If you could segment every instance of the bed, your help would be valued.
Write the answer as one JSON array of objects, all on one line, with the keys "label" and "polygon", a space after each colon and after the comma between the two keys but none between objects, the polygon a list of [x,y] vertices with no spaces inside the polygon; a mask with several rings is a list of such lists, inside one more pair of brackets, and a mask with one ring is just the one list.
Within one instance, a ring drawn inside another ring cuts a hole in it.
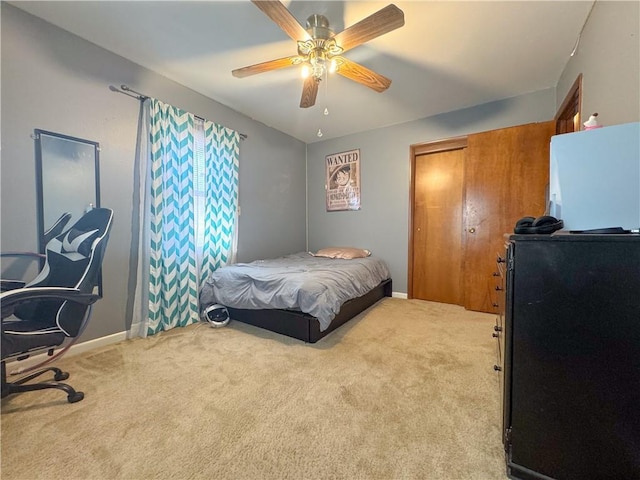
[{"label": "bed", "polygon": [[216,270],[204,283],[200,291],[200,311],[213,304],[224,305],[229,311],[231,319],[263,328],[310,343],[316,342],[386,296],[391,296],[392,284],[387,266],[380,258],[369,255],[353,258],[347,254],[345,258],[332,258],[322,255],[323,251],[333,253],[335,249],[326,249],[315,254],[303,252],[272,259],[229,265]]}]

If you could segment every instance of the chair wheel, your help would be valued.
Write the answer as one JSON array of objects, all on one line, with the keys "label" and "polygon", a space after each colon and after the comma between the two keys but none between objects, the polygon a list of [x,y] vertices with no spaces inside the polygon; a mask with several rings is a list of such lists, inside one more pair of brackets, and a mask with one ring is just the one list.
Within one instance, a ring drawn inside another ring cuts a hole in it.
[{"label": "chair wheel", "polygon": [[71,394],[69,394],[67,398],[69,403],[75,403],[81,401],[84,397],[84,393],[82,392],[75,392]]},{"label": "chair wheel", "polygon": [[54,376],[54,380],[57,381],[61,381],[65,380],[69,378],[69,373],[67,372],[62,372],[62,371],[60,372],[55,374]]}]

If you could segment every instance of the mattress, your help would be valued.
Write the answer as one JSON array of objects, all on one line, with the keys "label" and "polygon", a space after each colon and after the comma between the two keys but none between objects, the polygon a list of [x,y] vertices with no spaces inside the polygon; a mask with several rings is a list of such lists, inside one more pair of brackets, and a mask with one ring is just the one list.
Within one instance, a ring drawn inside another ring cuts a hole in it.
[{"label": "mattress", "polygon": [[238,309],[286,309],[299,310],[317,318],[322,332],[326,330],[344,302],[362,296],[390,277],[390,273],[384,261],[374,256],[346,260],[313,256],[306,251],[282,257],[230,265],[217,269],[204,283],[200,292],[200,300],[201,310],[214,303]]}]

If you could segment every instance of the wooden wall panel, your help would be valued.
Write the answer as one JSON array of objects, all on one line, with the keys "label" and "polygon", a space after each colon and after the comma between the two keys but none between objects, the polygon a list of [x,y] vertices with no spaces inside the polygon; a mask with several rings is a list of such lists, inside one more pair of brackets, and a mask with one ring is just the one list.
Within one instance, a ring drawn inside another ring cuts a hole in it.
[{"label": "wooden wall panel", "polygon": [[549,154],[550,138],[555,132],[555,121],[530,124],[470,135],[468,139],[465,186],[464,307],[470,310],[493,312],[494,291],[495,285],[492,274],[495,270],[495,259],[503,250],[504,234],[512,233],[516,221],[523,216],[541,216],[546,211],[545,193],[549,180]]}]

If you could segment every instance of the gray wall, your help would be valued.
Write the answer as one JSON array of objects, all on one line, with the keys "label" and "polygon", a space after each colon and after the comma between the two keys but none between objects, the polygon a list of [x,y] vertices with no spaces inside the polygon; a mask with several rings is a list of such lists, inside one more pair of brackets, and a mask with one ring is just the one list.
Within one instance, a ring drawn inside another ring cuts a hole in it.
[{"label": "gray wall", "polygon": [[[350,245],[368,248],[386,260],[391,268],[395,292],[407,292],[407,280],[410,164],[410,145],[521,124],[552,119],[578,74],[583,72],[583,112],[587,115],[598,111],[601,123],[610,125],[640,120],[640,50],[640,2],[597,2],[583,32],[577,54],[569,58],[556,89],[550,89],[404,124],[308,145],[308,197],[309,249],[313,250],[332,245]],[[357,212],[326,212],[324,194],[324,158],[327,154],[361,148],[362,178],[362,210]]]},{"label": "gray wall", "polygon": [[[514,125],[551,119],[579,72],[584,73],[583,113],[599,112],[602,123],[611,124],[639,121],[639,2],[597,2],[584,32],[576,55],[568,63],[555,88],[399,125],[309,145],[305,167],[305,145],[171,81],[2,2],[2,100],[1,231],[2,251],[36,249],[35,173],[31,133],[35,127],[101,142],[101,205],[114,208],[116,220],[107,253],[104,276],[105,299],[96,306],[95,317],[83,340],[123,331],[127,297],[126,282],[129,260],[133,162],[138,105],[133,99],[108,91],[108,84],[124,84],[226,126],[248,134],[250,139],[241,143],[239,261],[284,254],[305,249],[305,220],[308,225],[308,248],[314,250],[329,245],[349,245],[366,247],[389,262],[396,292],[407,292],[407,279],[410,145]],[[324,156],[358,147],[362,153],[362,211],[326,213],[324,193]],[[305,198],[305,180],[310,188]]]},{"label": "gray wall", "polygon": [[582,105],[583,121],[587,120],[590,114],[598,112],[598,121],[604,125],[610,125],[634,122],[640,120],[640,2],[604,2],[598,1],[595,5],[588,22],[585,26],[578,48],[574,56],[570,58],[559,80],[557,87],[557,108],[561,105],[569,90],[579,74],[583,73],[583,83],[582,87],[583,99]]},{"label": "gray wall", "polygon": [[233,111],[220,104],[9,5],[2,3],[1,112],[2,119],[1,208],[1,247],[3,251],[37,249],[34,143],[30,135],[37,128],[100,142],[101,205],[115,210],[115,221],[105,259],[103,279],[105,298],[96,305],[92,321],[82,341],[124,331],[131,235],[133,171],[138,110],[138,102],[121,94],[111,92],[107,86],[122,84],[249,135],[240,145],[240,210],[238,261],[245,261],[304,250],[306,245],[305,144]]},{"label": "gray wall", "polygon": [[[407,284],[410,166],[410,145],[522,124],[550,120],[555,112],[555,95],[554,88],[542,91],[407,123],[308,145],[307,159],[309,208],[308,213],[310,251],[329,246],[352,246],[366,248],[386,261],[391,271],[394,292],[407,292]],[[360,148],[361,160],[361,210],[353,212],[326,212],[325,201],[324,161],[325,155]]]}]

